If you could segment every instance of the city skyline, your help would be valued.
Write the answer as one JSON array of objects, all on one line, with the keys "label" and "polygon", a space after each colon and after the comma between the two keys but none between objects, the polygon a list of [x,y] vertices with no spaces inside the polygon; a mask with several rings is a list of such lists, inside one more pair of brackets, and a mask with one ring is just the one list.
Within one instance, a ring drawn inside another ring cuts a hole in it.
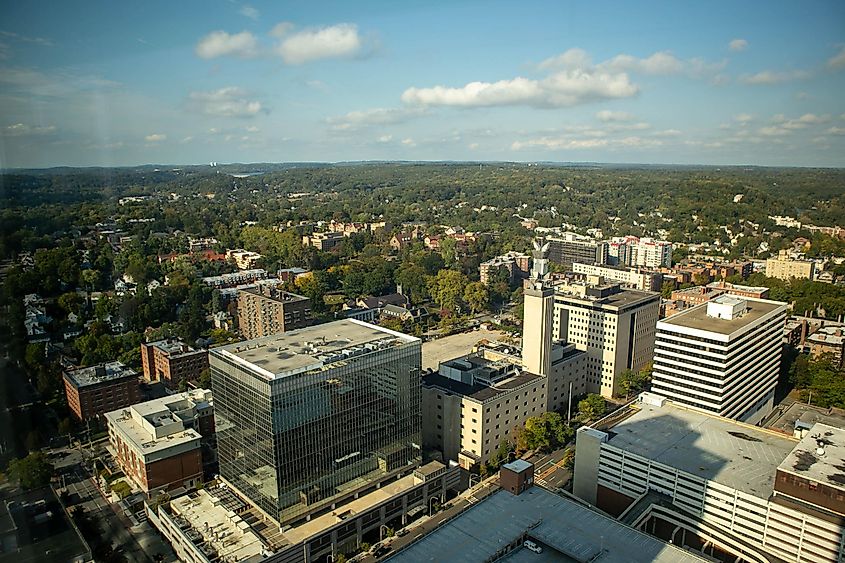
[{"label": "city skyline", "polygon": [[822,1],[811,6],[783,3],[680,5],[666,3],[585,5],[530,2],[517,9],[502,2],[431,3],[409,6],[375,2],[352,6],[341,2],[282,7],[260,2],[223,2],[214,4],[182,3],[159,9],[130,5],[86,4],[84,9],[64,4],[6,6],[0,38],[0,168],[234,162],[405,160],[530,161],[809,166],[845,165],[845,104],[838,93],[845,87],[845,5]]}]

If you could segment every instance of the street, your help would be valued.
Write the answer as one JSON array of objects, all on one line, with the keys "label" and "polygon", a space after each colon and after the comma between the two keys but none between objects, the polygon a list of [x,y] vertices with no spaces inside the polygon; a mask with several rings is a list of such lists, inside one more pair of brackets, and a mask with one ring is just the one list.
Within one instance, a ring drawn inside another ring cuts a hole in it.
[{"label": "street", "polygon": [[534,466],[534,475],[535,483],[550,491],[555,492],[560,488],[564,488],[572,476],[571,471],[563,467],[562,461],[565,455],[566,448],[562,448],[547,454],[537,454],[528,459]]}]

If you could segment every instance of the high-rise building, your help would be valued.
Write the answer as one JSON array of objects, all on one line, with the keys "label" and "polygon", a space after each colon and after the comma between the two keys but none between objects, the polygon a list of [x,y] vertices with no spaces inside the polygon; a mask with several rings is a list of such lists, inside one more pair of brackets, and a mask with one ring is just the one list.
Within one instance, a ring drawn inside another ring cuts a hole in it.
[{"label": "high-rise building", "polygon": [[631,525],[680,546],[688,546],[720,561],[785,561],[818,563],[845,560],[845,490],[840,469],[845,462],[845,431],[817,422],[800,441],[787,434],[761,428],[679,405],[652,393],[642,393],[638,404],[618,411],[599,428],[581,427],[577,435],[573,490],[576,496]]},{"label": "high-rise building", "polygon": [[588,264],[606,264],[608,260],[608,243],[570,232],[560,236],[548,237],[545,240],[548,245],[548,256],[550,261],[560,265],[567,271],[575,261]]},{"label": "high-rise building", "polygon": [[84,421],[104,414],[115,409],[123,408],[139,402],[141,397],[138,373],[120,362],[110,362],[104,364],[71,370],[64,373],[65,392],[69,407],[78,420]]},{"label": "high-rise building", "polygon": [[780,368],[783,332],[786,318],[786,304],[775,301],[739,297],[723,294],[705,303],[667,318],[657,323],[652,390],[676,402],[749,423],[756,423],[771,412]]},{"label": "high-rise building", "polygon": [[260,285],[253,288],[238,290],[238,311],[239,329],[242,335],[247,339],[257,338],[308,326],[312,320],[311,302],[309,298],[291,293],[269,285]]},{"label": "high-rise building", "polygon": [[650,268],[671,267],[672,255],[672,243],[665,241],[660,241],[644,237],[629,236],[625,237],[613,237],[608,246],[609,264],[618,265]]},{"label": "high-rise building", "polygon": [[619,375],[627,369],[638,371],[647,365],[652,359],[656,326],[659,312],[660,295],[656,293],[624,289],[617,284],[602,284],[579,283],[557,285],[554,298],[553,333],[556,340],[563,340],[586,352],[586,386],[588,392],[610,397],[620,394]]},{"label": "high-rise building", "polygon": [[189,381],[195,381],[199,379],[200,375],[208,366],[208,355],[206,350],[196,350],[181,341],[174,339],[166,339],[148,343],[141,343],[141,360],[144,379],[148,382],[163,382],[169,387],[177,387],[182,380]]},{"label": "high-rise building", "polygon": [[260,509],[280,523],[296,522],[327,506],[344,501],[412,470],[421,463],[420,398],[421,342],[416,338],[355,320],[342,320],[211,349],[210,365],[214,397],[220,476]]}]

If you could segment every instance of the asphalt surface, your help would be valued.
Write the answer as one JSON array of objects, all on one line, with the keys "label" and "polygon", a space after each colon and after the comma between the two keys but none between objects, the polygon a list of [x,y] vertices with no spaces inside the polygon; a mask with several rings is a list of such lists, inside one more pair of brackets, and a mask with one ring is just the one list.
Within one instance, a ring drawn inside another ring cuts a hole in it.
[{"label": "asphalt surface", "polygon": [[535,483],[550,491],[555,492],[559,489],[565,488],[572,476],[572,472],[564,468],[562,461],[567,449],[560,449],[547,454],[539,454],[531,457],[527,460],[534,464],[534,475]]}]

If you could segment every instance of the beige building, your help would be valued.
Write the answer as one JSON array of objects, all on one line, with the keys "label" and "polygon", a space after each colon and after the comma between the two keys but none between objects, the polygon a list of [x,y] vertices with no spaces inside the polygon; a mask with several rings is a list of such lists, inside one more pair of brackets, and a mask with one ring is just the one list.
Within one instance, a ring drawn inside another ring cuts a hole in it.
[{"label": "beige building", "polygon": [[272,287],[262,285],[257,287],[238,291],[238,308],[239,330],[246,339],[252,339],[305,327],[310,325],[312,320],[311,304],[310,299]]},{"label": "beige building", "polygon": [[305,246],[312,246],[318,250],[322,251],[326,251],[330,250],[344,240],[344,234],[339,232],[321,232],[308,235],[302,236],[302,244]]},{"label": "beige building", "polygon": [[477,353],[441,363],[439,372],[424,375],[422,381],[422,394],[423,444],[425,448],[441,450],[445,459],[456,460],[466,469],[488,462],[503,441],[513,441],[514,430],[523,426],[526,419],[546,412],[546,378],[525,372],[507,360],[489,360]]},{"label": "beige building", "polygon": [[618,284],[600,285],[586,283],[557,285],[555,289],[553,319],[553,338],[558,341],[565,341],[586,352],[586,388],[588,393],[599,393],[608,398],[620,393],[618,376],[627,369],[640,370],[652,360],[654,348],[656,326],[659,313],[660,295],[656,293],[622,289]]},{"label": "beige building", "polygon": [[227,250],[226,255],[226,259],[234,261],[239,270],[250,270],[255,269],[258,263],[263,256],[261,254],[241,249],[235,250]]},{"label": "beige building", "polygon": [[778,258],[771,258],[766,260],[766,266],[765,275],[768,277],[789,280],[790,278],[805,279],[813,279],[815,271],[815,263],[808,261],[789,259],[788,252],[780,251]]},{"label": "beige building", "polygon": [[636,268],[631,268],[607,266],[595,264],[588,264],[576,262],[572,264],[572,271],[577,274],[582,274],[588,276],[600,276],[607,280],[621,283],[630,288],[645,291],[660,291],[663,278],[662,274],[651,272],[641,272]]}]

